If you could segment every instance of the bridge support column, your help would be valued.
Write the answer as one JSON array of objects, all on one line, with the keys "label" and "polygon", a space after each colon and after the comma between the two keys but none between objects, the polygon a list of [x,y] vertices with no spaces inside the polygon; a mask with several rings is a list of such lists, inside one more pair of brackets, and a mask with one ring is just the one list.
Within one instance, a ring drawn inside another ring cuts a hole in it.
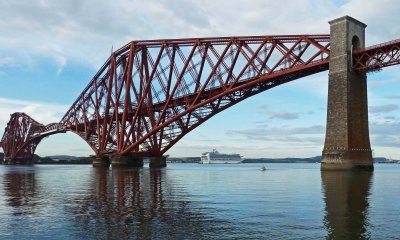
[{"label": "bridge support column", "polygon": [[33,165],[33,158],[17,158],[13,159],[8,157],[4,157],[3,164],[6,165]]},{"label": "bridge support column", "polygon": [[12,165],[12,159],[8,157],[4,157],[3,161],[3,165]]},{"label": "bridge support column", "polygon": [[111,161],[112,165],[113,168],[118,167],[126,167],[130,168],[143,167],[143,157],[135,155],[134,153],[130,153],[126,155],[119,155],[113,156]]},{"label": "bridge support column", "polygon": [[360,48],[364,48],[365,40],[365,29],[366,25],[350,17],[346,16],[330,22],[331,34],[331,49],[329,69],[329,82],[327,123],[325,143],[324,149],[322,153],[321,170],[348,170],[352,169],[373,170],[372,152],[370,145],[368,123],[367,86],[365,73],[354,72],[352,69],[352,51]]},{"label": "bridge support column", "polygon": [[93,167],[101,167],[108,168],[110,165],[110,158],[106,156],[93,156],[92,159],[92,163]]},{"label": "bridge support column", "polygon": [[152,168],[161,168],[166,167],[166,157],[164,156],[160,156],[156,157],[149,157],[149,167]]}]

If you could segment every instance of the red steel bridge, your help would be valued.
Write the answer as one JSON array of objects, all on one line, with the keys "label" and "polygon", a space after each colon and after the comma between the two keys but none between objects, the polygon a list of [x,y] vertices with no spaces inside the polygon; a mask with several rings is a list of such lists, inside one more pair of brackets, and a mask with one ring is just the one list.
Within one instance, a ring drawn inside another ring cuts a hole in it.
[{"label": "red steel bridge", "polygon": [[[162,155],[189,132],[215,115],[249,97],[285,83],[330,69],[332,54],[332,25],[331,34],[229,37],[152,40],[133,41],[114,52],[110,56],[59,122],[46,125],[39,123],[24,113],[18,112],[12,114],[0,143],[7,163],[22,163],[31,161],[36,148],[42,139],[50,135],[69,131],[77,134],[89,145],[100,159],[105,161],[109,157],[125,161],[120,157],[131,156],[127,161],[134,161],[141,157],[152,157],[163,165]],[[363,75],[367,72],[372,71],[400,63],[400,39],[366,48],[353,46],[351,50],[351,71]]]}]

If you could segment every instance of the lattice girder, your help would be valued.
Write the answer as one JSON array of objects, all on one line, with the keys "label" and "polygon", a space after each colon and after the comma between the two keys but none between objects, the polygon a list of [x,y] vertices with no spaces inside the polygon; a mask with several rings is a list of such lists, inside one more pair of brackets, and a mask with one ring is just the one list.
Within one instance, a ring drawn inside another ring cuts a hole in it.
[{"label": "lattice girder", "polygon": [[285,82],[307,75],[326,70],[328,66],[329,54],[329,35],[305,35],[303,36],[271,36],[192,39],[134,41],[113,53],[59,123],[84,137],[101,153],[105,154],[117,152],[123,154],[130,152],[146,152],[160,156],[182,137],[197,126],[219,112],[250,96]]},{"label": "lattice girder", "polygon": [[43,138],[50,135],[55,133],[64,132],[63,127],[56,123],[44,125],[36,121],[26,114],[21,112],[17,112],[12,114],[8,123],[6,127],[2,138],[0,144],[4,151],[4,157],[11,159],[19,159],[24,161],[27,160],[32,160],[32,158],[37,146]]},{"label": "lattice girder", "polygon": [[369,47],[368,48],[354,51],[353,56],[353,68],[358,71],[366,71],[364,72],[380,70],[381,68],[395,65],[400,64],[400,39],[396,40]]},{"label": "lattice girder", "polygon": [[[0,142],[7,158],[31,158],[37,145],[43,137],[60,132],[71,131],[81,136],[98,155],[125,154],[129,152],[145,153],[149,156],[162,155],[186,134],[216,114],[249,97],[284,83],[328,69],[330,52],[330,35],[289,35],[283,36],[230,37],[220,38],[185,39],[134,41],[114,52],[97,73],[70,108],[59,123],[55,123],[44,126],[23,113],[13,113]],[[400,63],[400,39],[353,52],[353,68],[357,71],[371,71]]]}]

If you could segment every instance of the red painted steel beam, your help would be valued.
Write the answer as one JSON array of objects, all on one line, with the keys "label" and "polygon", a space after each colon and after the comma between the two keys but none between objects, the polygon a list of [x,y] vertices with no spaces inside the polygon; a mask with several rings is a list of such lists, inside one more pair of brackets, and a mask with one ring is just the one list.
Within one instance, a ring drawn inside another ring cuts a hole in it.
[{"label": "red painted steel beam", "polygon": [[261,36],[210,38],[170,39],[143,41],[134,41],[114,52],[64,116],[60,124],[77,133],[96,149],[96,154],[125,154],[129,152],[146,152],[153,155],[160,155],[170,148],[175,142],[197,126],[217,113],[252,95],[291,80],[327,69],[329,58],[329,35],[287,35],[283,36]]},{"label": "red painted steel beam", "polygon": [[[278,42],[288,43],[297,41],[300,36],[298,35],[279,35],[277,36],[248,36],[226,37],[204,38],[171,39],[149,40],[133,41],[127,44],[113,53],[117,55],[129,54],[129,50],[132,45],[136,47],[135,51],[139,51],[142,46],[155,48],[160,47],[164,45],[169,46],[192,46],[195,44],[201,44],[206,46],[213,45],[223,45],[228,43],[232,41],[242,41],[250,43],[259,43],[266,40],[269,42]],[[107,60],[100,69],[95,75],[91,81],[83,91],[83,92],[87,92],[104,72],[107,70],[110,64],[111,57],[107,59]],[[307,41],[313,42],[315,45],[319,45],[318,41],[325,42],[330,40],[330,35],[326,34],[320,34],[318,35],[301,35],[301,37],[308,37]],[[73,104],[74,105],[79,101],[79,97]],[[323,48],[321,44],[321,50]]]},{"label": "red painted steel beam", "polygon": [[315,64],[314,68],[306,69],[302,71],[285,72],[276,76],[269,78],[261,78],[255,81],[250,84],[245,84],[229,91],[225,91],[222,89],[214,89],[213,96],[208,98],[204,101],[196,105],[192,106],[181,113],[169,119],[164,123],[156,127],[150,132],[144,136],[138,141],[134,143],[126,149],[121,153],[129,152],[133,149],[138,145],[142,143],[150,136],[156,133],[161,129],[165,127],[178,120],[187,114],[216,100],[221,98],[226,95],[233,94],[237,91],[245,89],[251,85],[251,87],[255,87],[255,84],[260,83],[266,79],[270,80],[263,87],[257,86],[259,89],[250,91],[247,95],[242,96],[229,104],[218,109],[214,109],[213,112],[200,121],[198,121],[195,125],[191,126],[187,126],[187,129],[180,135],[178,139],[174,141],[168,146],[164,149],[161,150],[161,153],[165,153],[168,149],[182,137],[189,132],[199,125],[207,120],[211,117],[225,109],[249,97],[271,88],[296,79],[313,74],[324,71],[328,69],[328,61],[325,61]]},{"label": "red painted steel beam", "polygon": [[28,160],[32,159],[35,150],[41,139],[50,135],[61,132],[65,132],[64,128],[57,123],[45,125],[39,123],[26,114],[24,113],[17,112],[12,114],[6,128],[1,141],[1,147],[3,148],[5,157],[12,159]]},{"label": "red painted steel beam", "polygon": [[358,71],[362,71],[366,72],[379,70],[385,67],[391,66],[395,65],[400,64],[400,39],[396,40],[369,47],[361,50],[357,50],[353,52],[353,68]]},{"label": "red painted steel beam", "polygon": [[[329,65],[330,45],[330,35],[283,35],[281,36],[257,36],[235,37],[172,39],[133,41],[114,52],[75,101],[59,123],[55,123],[44,126],[23,113],[13,113],[0,143],[7,157],[20,158],[32,156],[37,145],[43,137],[60,132],[71,131],[79,135],[98,154],[110,155],[134,152],[140,155],[161,156],[186,134],[216,114],[254,95],[274,87],[305,76],[327,70]],[[400,39],[353,52],[354,69],[360,71],[371,71],[400,63]]]},{"label": "red painted steel beam", "polygon": [[[158,156],[163,154],[186,134],[219,112],[247,98],[281,84],[328,69],[330,52],[329,35],[285,35],[281,36],[260,36],[205,38],[171,39],[134,41],[114,52],[75,101],[59,123],[43,126],[26,115],[19,113],[12,117],[1,142],[1,146],[6,149],[8,156],[16,157],[23,153],[28,155],[33,153],[37,145],[43,137],[60,132],[71,131],[79,135],[99,155],[125,154],[132,151],[137,154]],[[26,129],[32,124],[37,127],[32,131]]]}]

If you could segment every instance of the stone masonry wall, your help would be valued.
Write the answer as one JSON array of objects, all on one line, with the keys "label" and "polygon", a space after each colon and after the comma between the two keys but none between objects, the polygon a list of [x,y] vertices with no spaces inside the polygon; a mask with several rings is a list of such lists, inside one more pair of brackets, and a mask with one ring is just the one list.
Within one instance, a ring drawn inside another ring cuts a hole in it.
[{"label": "stone masonry wall", "polygon": [[366,25],[348,16],[331,21],[331,50],[329,70],[329,81],[328,104],[327,123],[325,143],[321,164],[321,170],[351,169],[356,168],[373,169],[372,164],[372,157],[369,138],[367,92],[366,77],[365,73],[357,73],[352,70],[352,49],[353,37],[358,38],[358,47],[364,48],[365,29]]}]

